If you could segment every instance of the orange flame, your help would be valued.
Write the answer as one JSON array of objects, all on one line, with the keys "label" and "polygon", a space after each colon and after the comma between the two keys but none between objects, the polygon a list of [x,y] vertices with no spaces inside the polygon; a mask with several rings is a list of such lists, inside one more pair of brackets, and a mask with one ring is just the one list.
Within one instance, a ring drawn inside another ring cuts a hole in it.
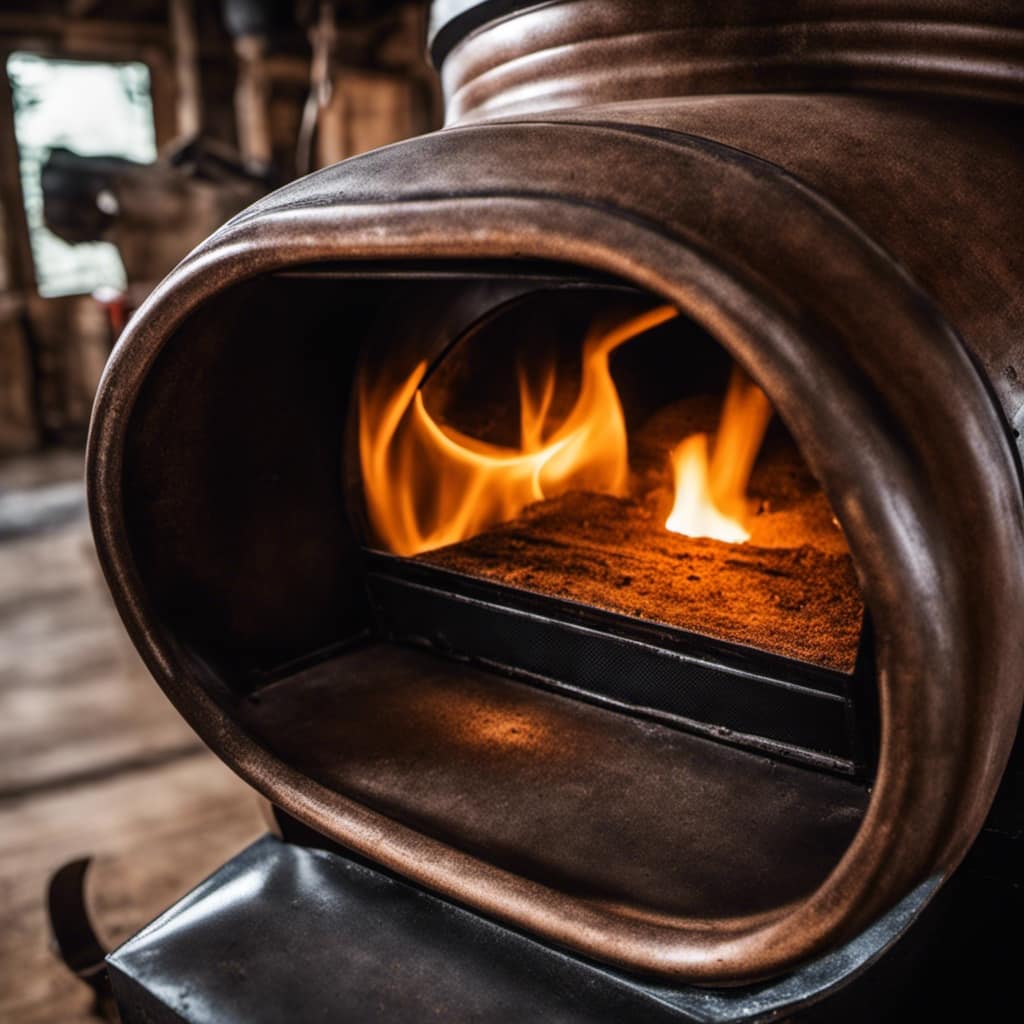
[{"label": "orange flame", "polygon": [[750,536],[745,524],[748,515],[746,486],[771,416],[771,407],[766,396],[738,367],[732,375],[724,404],[712,455],[708,456],[709,439],[707,434],[695,434],[684,439],[670,452],[675,480],[675,501],[665,525],[669,531],[696,537],[708,537],[732,543],[746,542]]},{"label": "orange flame", "polygon": [[425,409],[421,387],[427,364],[422,361],[399,388],[373,387],[363,378],[359,395],[359,448],[368,519],[379,539],[394,553],[407,556],[464,540],[495,524],[514,518],[529,504],[576,488],[617,495],[625,494],[628,480],[627,438],[623,412],[609,368],[609,355],[626,341],[678,315],[672,307],[662,306],[628,320],[604,334],[593,332],[584,340],[580,391],[570,413],[549,438],[543,438],[555,386],[554,368],[549,368],[538,384],[520,373],[520,448],[508,448],[485,442],[438,423]]}]

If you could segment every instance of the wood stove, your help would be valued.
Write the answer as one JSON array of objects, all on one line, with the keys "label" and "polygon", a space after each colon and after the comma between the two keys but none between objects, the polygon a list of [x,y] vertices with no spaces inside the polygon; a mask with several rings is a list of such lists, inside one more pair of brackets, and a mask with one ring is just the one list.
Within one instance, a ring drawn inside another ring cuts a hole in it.
[{"label": "wood stove", "polygon": [[219,755],[295,823],[428,891],[575,956],[672,985],[743,985],[784,974],[851,941],[924,885],[929,893],[955,870],[982,827],[1011,752],[1023,695],[1024,527],[1020,463],[1024,368],[1020,195],[1021,30],[1003,23],[1000,5],[909,3],[874,14],[856,4],[718,5],[713,19],[697,5],[573,0],[557,3],[437,3],[432,45],[449,103],[446,130],[356,158],[289,185],[234,218],[176,269],[131,322],[108,367],[95,408],[89,455],[90,508],[103,566],[128,629],[167,696]]}]

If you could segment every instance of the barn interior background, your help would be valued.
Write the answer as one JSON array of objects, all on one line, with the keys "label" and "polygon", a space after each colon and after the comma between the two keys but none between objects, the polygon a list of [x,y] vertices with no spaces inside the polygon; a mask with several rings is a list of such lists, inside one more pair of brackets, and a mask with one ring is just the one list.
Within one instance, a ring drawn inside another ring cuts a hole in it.
[{"label": "barn interior background", "polygon": [[149,678],[125,636],[98,572],[85,514],[81,459],[93,393],[119,329],[144,296],[190,249],[234,212],[300,173],[435,127],[441,118],[436,85],[425,59],[425,4],[379,0],[223,0],[7,0],[0,8],[0,1021],[90,1020],[91,993],[60,964],[49,947],[44,894],[52,871],[76,856],[95,854],[87,895],[106,943],[124,939],[264,829],[253,794],[201,745]]},{"label": "barn interior background", "polygon": [[[211,978],[246,1019],[283,1019],[282,1004],[335,1008],[324,987],[334,979],[356,1003],[451,1019],[556,1019],[523,999],[572,1005],[564,1019],[644,1020],[653,1005],[689,1020],[828,1020],[999,1019],[1015,995],[1022,893],[1022,687],[1024,374],[1020,128],[1024,21],[1004,0],[907,1],[433,0],[382,0],[9,0],[0,6],[0,1022],[92,1020],[93,995],[52,950],[48,914],[66,922],[64,958],[84,936],[81,895],[105,949],[135,935],[110,962],[126,1021],[129,947],[149,966],[170,956],[174,1003],[190,1019]],[[89,498],[100,553],[124,619],[161,684],[224,762],[209,753],[140,663],[103,583],[86,515],[82,453],[97,388]],[[402,889],[423,913],[419,932],[389,904],[359,910],[356,876]],[[276,886],[232,884],[280,858],[299,867]],[[281,185],[282,189],[179,265],[219,224]],[[275,840],[253,794],[227,764],[277,803]],[[213,881],[155,927],[137,931],[217,868]],[[410,141],[289,186],[308,171],[405,139]],[[202,902],[220,931],[177,927]],[[169,271],[143,317],[130,317]]]}]

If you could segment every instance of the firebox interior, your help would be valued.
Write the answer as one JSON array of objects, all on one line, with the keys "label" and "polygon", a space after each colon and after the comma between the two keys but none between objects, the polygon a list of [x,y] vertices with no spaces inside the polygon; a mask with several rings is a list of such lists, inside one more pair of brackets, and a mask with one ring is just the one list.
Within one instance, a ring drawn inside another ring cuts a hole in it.
[{"label": "firebox interior", "polygon": [[[396,551],[388,532],[401,513],[403,498],[424,511],[427,525],[418,550],[402,551],[429,565],[657,623],[844,673],[854,671],[863,611],[847,544],[821,491],[779,420],[770,421],[763,443],[750,423],[753,472],[742,499],[747,543],[681,534],[665,527],[675,491],[671,455],[678,442],[697,438],[718,455],[731,362],[724,350],[694,323],[674,315],[647,327],[651,311],[665,310],[645,296],[597,286],[590,288],[545,287],[506,302],[466,329],[426,371],[419,388],[426,417],[452,431],[497,448],[500,457],[469,466],[429,456],[430,437],[422,437],[406,472],[393,457],[383,480],[370,482],[363,472],[361,501],[374,483],[381,491],[383,531],[368,525],[370,546]],[[474,488],[494,492],[517,485],[499,459],[519,450],[523,407],[548,402],[545,423],[534,426],[536,448],[550,438],[551,458],[540,472],[543,493],[523,507],[496,508],[495,520],[453,531],[459,513],[475,512],[487,498]],[[644,328],[609,354],[609,392],[590,406],[593,429],[586,422],[560,441],[560,426],[579,413],[581,393],[591,385],[581,357],[585,340],[626,323]],[[548,486],[542,475],[560,454],[556,445],[578,443],[576,475]],[[360,373],[376,376],[365,364],[386,364],[389,382],[402,356],[383,345],[373,348]],[[623,480],[616,488],[610,468],[594,461],[617,443],[622,445]],[[548,372],[544,394],[530,396],[529,380]],[[438,490],[456,489],[451,501],[437,502]],[[605,422],[621,417],[619,436]]]},{"label": "firebox interior", "polygon": [[422,409],[445,430],[494,450],[515,446],[520,417],[516,380],[522,366],[545,360],[557,370],[540,439],[557,433],[578,399],[582,341],[595,323],[615,325],[658,304],[626,284],[558,267],[525,263],[501,266],[310,267],[235,286],[197,311],[158,356],[135,409],[125,451],[125,511],[133,552],[154,610],[208,672],[210,689],[273,753],[311,778],[408,826],[529,879],[641,913],[735,914],[766,909],[802,896],[822,881],[851,839],[863,813],[874,738],[874,699],[859,594],[842,534],[781,422],[771,424],[750,482],[750,542],[736,545],[664,531],[670,485],[665,450],[686,434],[713,431],[731,370],[728,356],[697,324],[676,315],[618,348],[608,359],[630,444],[627,489],[614,495],[570,487],[460,540],[409,555],[389,550],[368,513],[359,444],[361,387],[368,376],[400,383],[420,364]]}]

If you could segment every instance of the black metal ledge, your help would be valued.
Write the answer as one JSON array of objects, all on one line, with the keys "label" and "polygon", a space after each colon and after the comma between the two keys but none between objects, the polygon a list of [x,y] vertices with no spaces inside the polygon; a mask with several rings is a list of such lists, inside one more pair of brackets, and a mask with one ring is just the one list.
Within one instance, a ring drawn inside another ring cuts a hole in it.
[{"label": "black metal ledge", "polygon": [[875,697],[862,672],[850,676],[679,630],[469,577],[375,552],[367,552],[367,587],[378,628],[388,637],[508,672],[521,678],[574,692],[577,696],[669,721],[728,742],[847,774],[866,773],[866,741],[858,707]]},{"label": "black metal ledge", "polygon": [[124,1024],[222,1024],[226,1021],[266,1024],[284,1021],[416,1024],[426,1020],[460,1021],[464,1024],[535,1021],[551,1024],[613,1024],[673,1022],[728,1024],[776,1019],[783,1010],[816,1003],[865,970],[910,926],[927,901],[933,887],[927,882],[857,940],[780,981],[734,990],[674,989],[647,983],[571,957],[344,856],[285,843],[268,836],[255,842],[107,958]]}]

